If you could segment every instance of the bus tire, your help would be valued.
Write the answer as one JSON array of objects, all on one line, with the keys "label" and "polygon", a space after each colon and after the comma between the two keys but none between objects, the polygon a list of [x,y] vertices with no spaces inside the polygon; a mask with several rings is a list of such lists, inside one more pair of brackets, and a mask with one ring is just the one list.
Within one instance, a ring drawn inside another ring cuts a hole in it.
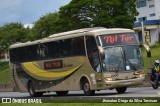
[{"label": "bus tire", "polygon": [[56,91],[56,94],[59,96],[67,95],[69,91]]},{"label": "bus tire", "polygon": [[83,83],[82,87],[85,95],[87,96],[91,96],[95,94],[95,90],[91,90],[90,87],[90,85],[87,79],[86,78],[83,82]]},{"label": "bus tire", "polygon": [[36,96],[39,97],[43,96],[43,92],[38,92],[37,91]]},{"label": "bus tire", "polygon": [[35,92],[35,87],[33,83],[34,82],[29,82],[28,86],[28,90],[29,94],[31,97],[36,97],[44,95],[43,94],[43,92]]},{"label": "bus tire", "polygon": [[159,84],[157,83],[153,84],[152,85],[153,89],[158,89]]},{"label": "bus tire", "polygon": [[125,93],[125,92],[127,89],[127,87],[119,87],[121,88],[116,88],[116,91],[120,94]]}]

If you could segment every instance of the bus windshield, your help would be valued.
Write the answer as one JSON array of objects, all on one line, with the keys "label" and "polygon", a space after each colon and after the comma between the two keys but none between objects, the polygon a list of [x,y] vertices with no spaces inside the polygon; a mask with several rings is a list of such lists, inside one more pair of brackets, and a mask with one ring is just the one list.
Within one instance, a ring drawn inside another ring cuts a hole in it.
[{"label": "bus windshield", "polygon": [[140,46],[125,46],[124,48],[123,46],[126,61],[126,66],[132,67],[130,68],[133,70],[135,70],[143,68],[143,62],[141,50],[139,47]]},{"label": "bus windshield", "polygon": [[110,47],[105,49],[105,57],[104,61],[105,67],[105,71],[115,72],[116,71],[128,71],[132,70],[137,71],[135,70],[143,68],[143,63],[141,53],[141,49],[140,51],[139,46],[125,46],[121,47]]},{"label": "bus windshield", "polygon": [[122,52],[122,48],[120,47],[111,47],[113,48],[109,48],[105,49],[105,58],[104,63],[106,67],[105,68],[106,71],[113,71],[111,72],[116,71],[120,71],[125,70],[125,63]]}]

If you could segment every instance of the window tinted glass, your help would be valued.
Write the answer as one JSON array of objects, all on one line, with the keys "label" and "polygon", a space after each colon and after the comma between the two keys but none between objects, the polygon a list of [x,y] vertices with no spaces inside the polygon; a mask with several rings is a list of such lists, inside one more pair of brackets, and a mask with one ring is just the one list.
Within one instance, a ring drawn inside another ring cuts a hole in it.
[{"label": "window tinted glass", "polygon": [[10,61],[14,63],[15,62],[17,61],[17,57],[16,52],[17,54],[16,49],[10,49],[9,51],[10,57]]},{"label": "window tinted glass", "polygon": [[48,45],[48,50],[49,58],[55,58],[60,57],[60,52],[59,54],[60,50],[60,45],[59,41],[55,41],[53,42],[49,42]]},{"label": "window tinted glass", "polygon": [[24,48],[26,48],[26,54],[25,52],[26,56],[26,61],[33,61],[37,59],[37,45],[32,45]]},{"label": "window tinted glass", "polygon": [[17,54],[17,61],[20,62],[24,62],[26,59],[26,51],[25,47],[20,47],[22,48],[17,48],[17,52],[16,50]]},{"label": "window tinted glass", "polygon": [[72,54],[75,55],[85,55],[85,51],[84,42],[84,37],[76,37],[78,38],[73,38],[72,41]]},{"label": "window tinted glass", "polygon": [[67,40],[61,40],[60,43],[60,56],[62,57],[71,56],[72,48],[72,42],[71,41],[73,40],[69,39],[65,39]]},{"label": "window tinted glass", "polygon": [[[48,47],[47,46],[49,45],[46,43],[45,44],[39,44],[36,49],[36,47],[32,47],[33,50],[35,48],[35,50],[31,51],[35,53],[35,55],[38,55],[36,56],[37,57],[37,59],[45,59],[48,58]],[[35,51],[36,50],[36,51]]]},{"label": "window tinted glass", "polygon": [[49,42],[41,44],[27,46],[13,49],[10,49],[10,58],[11,62],[18,62],[33,61],[45,59],[52,58],[59,58],[63,57],[72,56],[85,55],[85,54],[84,37],[78,37],[76,38],[68,39],[56,41]]},{"label": "window tinted glass", "polygon": [[89,60],[91,65],[96,72],[101,72],[100,64],[99,55],[98,48],[94,37],[88,36],[86,38],[86,43],[88,58]]}]

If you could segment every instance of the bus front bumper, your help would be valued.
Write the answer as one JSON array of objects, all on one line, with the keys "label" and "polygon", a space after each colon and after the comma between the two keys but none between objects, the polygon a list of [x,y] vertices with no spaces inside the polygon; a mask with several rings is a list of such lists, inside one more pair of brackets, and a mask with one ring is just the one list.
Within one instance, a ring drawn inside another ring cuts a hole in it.
[{"label": "bus front bumper", "polygon": [[142,85],[144,83],[145,77],[141,77],[139,78],[131,79],[123,80],[119,80],[111,81],[105,80],[105,88],[108,89],[116,88],[121,87],[126,87],[133,86]]}]

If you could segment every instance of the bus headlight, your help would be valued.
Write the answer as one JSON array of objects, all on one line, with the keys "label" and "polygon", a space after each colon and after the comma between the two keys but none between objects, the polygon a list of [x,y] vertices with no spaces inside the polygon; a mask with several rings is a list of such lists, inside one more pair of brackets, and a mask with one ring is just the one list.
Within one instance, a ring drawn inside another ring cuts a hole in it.
[{"label": "bus headlight", "polygon": [[145,77],[145,74],[139,74],[141,75],[137,75],[137,78]]},{"label": "bus headlight", "polygon": [[108,81],[112,81],[114,79],[112,78],[104,78]]}]

